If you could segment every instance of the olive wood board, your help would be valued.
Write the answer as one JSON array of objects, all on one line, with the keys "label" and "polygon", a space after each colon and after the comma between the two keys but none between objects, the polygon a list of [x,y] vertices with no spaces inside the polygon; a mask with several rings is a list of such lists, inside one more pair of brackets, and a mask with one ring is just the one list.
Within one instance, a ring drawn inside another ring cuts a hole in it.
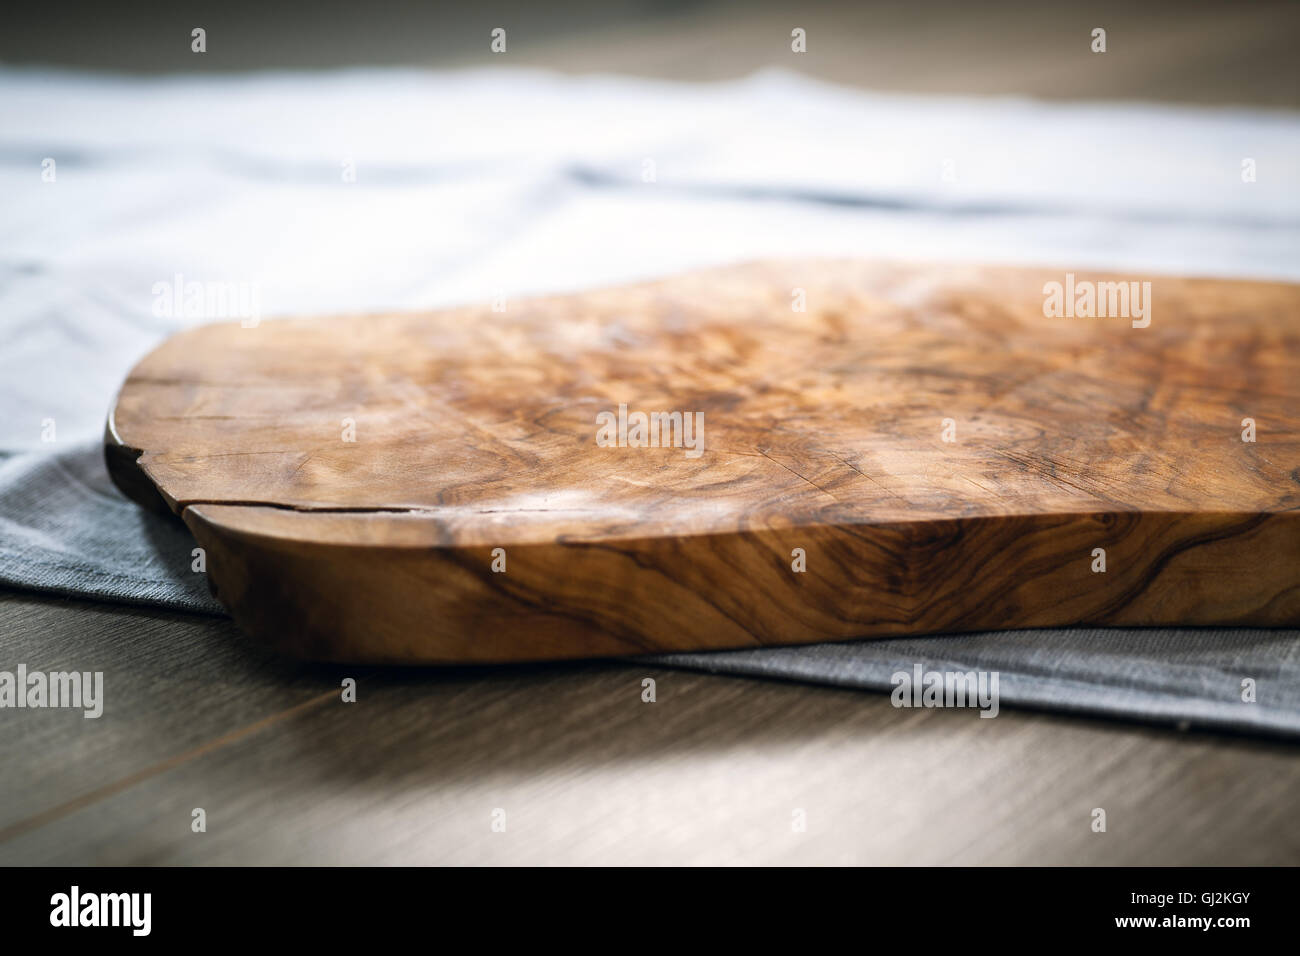
[{"label": "olive wood board", "polygon": [[[989,266],[812,260],[732,265],[627,287],[430,312],[298,318],[199,326],[174,335],[142,360],[125,381],[106,427],[106,460],[116,484],[141,505],[180,514],[203,549],[211,588],[245,632],[292,655],[321,660],[418,664],[520,661],[775,645],[920,633],[1078,625],[1297,625],[1300,603],[1300,285]],[[1067,287],[1148,281],[1146,320],[1061,314],[1044,306],[1053,281]],[[687,436],[672,418],[660,418],[657,441],[639,443],[636,412],[675,413],[704,427]],[[611,423],[626,405],[626,441]]]}]

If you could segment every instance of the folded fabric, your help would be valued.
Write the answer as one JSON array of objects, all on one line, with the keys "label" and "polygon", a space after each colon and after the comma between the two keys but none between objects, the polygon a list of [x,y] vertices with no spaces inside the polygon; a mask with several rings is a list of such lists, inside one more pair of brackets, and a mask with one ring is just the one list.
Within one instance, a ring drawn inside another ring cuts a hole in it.
[{"label": "folded fabric", "polygon": [[193,571],[195,542],[182,522],[147,512],[120,494],[107,474],[99,441],[84,441],[59,451],[13,455],[0,462],[0,583],[53,593],[210,614],[226,613],[210,593],[205,574]]},{"label": "folded fabric", "polygon": [[[98,442],[113,394],[135,359],[186,324],[229,316],[161,308],[188,282],[253,289],[261,316],[430,307],[611,284],[722,262],[770,256],[824,255],[1040,263],[1055,267],[1298,279],[1300,271],[1300,119],[1282,112],[873,95],[773,72],[732,83],[693,85],[505,70],[442,74],[406,70],[135,79],[0,68],[0,183],[6,226],[0,241],[0,584],[205,613],[222,613],[192,561],[193,541],[182,524],[144,512],[118,494],[103,471]],[[653,658],[662,664],[892,691],[899,672],[997,672],[1001,703],[1300,737],[1300,638],[1295,631],[1065,629],[889,640]]]},{"label": "folded fabric", "polygon": [[135,360],[171,331],[223,315],[159,310],[186,283],[254,289],[261,316],[425,308],[614,284],[747,258],[825,255],[1005,262],[1246,277],[1300,278],[1300,121],[1286,112],[876,95],[774,72],[730,83],[696,85],[501,69],[438,74],[410,70],[145,78],[0,68],[0,190],[6,209],[0,252],[0,451],[40,449],[47,419],[63,441],[98,436],[112,394]]},{"label": "folded fabric", "polygon": [[[1225,628],[1070,628],[1038,629],[890,639],[700,654],[663,655],[651,659],[659,663],[720,673],[792,680],[892,693],[898,706],[928,706],[913,689],[935,675],[947,682],[949,675],[963,675],[968,682],[997,674],[993,714],[1002,705],[1130,719],[1176,727],[1181,730],[1212,729],[1288,738],[1300,738],[1300,630]],[[955,698],[976,713],[985,708],[969,693]],[[939,693],[940,706],[951,706],[952,698]]]}]

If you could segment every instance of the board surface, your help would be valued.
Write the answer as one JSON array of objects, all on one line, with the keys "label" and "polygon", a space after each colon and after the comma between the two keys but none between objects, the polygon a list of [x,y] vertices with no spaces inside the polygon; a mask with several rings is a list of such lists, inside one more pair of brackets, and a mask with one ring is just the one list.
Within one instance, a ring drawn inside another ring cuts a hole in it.
[{"label": "board surface", "polygon": [[[1300,616],[1300,287],[1277,283],[1075,274],[1072,283],[1150,281],[1146,328],[1121,317],[1046,317],[1044,283],[1067,281],[1065,270],[794,260],[727,267],[624,288],[420,314],[353,315],[210,325],[177,334],[140,362],[123,385],[106,432],[106,460],[117,484],[140,503],[180,513],[204,550],[212,589],[246,631],[292,654],[328,660],[422,663],[547,659],[804,642],[911,633],[1060,625],[1297,624]],[[702,416],[702,442],[636,447],[635,412]],[[629,441],[606,441],[622,404],[631,423]]]}]

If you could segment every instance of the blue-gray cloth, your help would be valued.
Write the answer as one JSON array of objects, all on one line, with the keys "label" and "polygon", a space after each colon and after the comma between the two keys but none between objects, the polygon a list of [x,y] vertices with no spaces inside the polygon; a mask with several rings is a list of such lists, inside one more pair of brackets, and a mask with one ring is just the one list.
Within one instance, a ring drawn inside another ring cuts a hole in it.
[{"label": "blue-gray cloth", "polygon": [[[1280,629],[1112,629],[1082,628],[977,633],[955,636],[916,637],[712,653],[658,655],[649,660],[669,666],[891,692],[894,673],[933,672],[998,672],[1000,704],[1127,718],[1188,728],[1216,728],[1261,735],[1300,738],[1300,631]],[[0,463],[0,581],[38,590],[211,614],[225,613],[209,592],[204,574],[191,571],[193,540],[182,523],[143,511],[117,493],[105,471],[97,441],[56,452],[20,454]],[[1243,679],[1254,683],[1254,702],[1243,701]]]},{"label": "blue-gray cloth", "polygon": [[65,450],[23,453],[0,459],[0,582],[47,592],[211,614],[226,613],[209,591],[205,575],[191,570],[194,541],[184,523],[147,512],[118,492],[107,474],[100,441],[80,442]]}]

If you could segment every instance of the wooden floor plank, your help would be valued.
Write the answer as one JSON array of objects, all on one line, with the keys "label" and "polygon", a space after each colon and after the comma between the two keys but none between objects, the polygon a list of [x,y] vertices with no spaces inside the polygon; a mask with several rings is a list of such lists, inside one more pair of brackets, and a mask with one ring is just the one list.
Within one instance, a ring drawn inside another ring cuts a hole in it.
[{"label": "wooden floor plank", "polygon": [[0,765],[15,772],[0,773],[0,830],[89,794],[204,746],[230,732],[290,709],[339,684],[332,671],[283,659],[245,639],[230,620],[24,595],[0,590],[0,669],[12,672],[22,663],[30,671],[103,671],[104,715],[90,720],[74,709],[6,709],[0,713]]},{"label": "wooden floor plank", "polygon": [[[342,671],[326,669],[292,678],[283,694],[266,685],[284,666],[231,635],[227,622],[176,616],[165,630],[149,624],[150,614],[126,609],[77,607],[10,594],[0,604],[6,654],[37,649],[44,636],[71,627],[102,653],[120,646],[145,688],[158,679],[139,648],[186,632],[196,668],[221,677],[122,703],[101,720],[102,729],[63,725],[64,754],[79,755],[50,778],[50,735],[4,735],[6,777],[47,782],[2,794],[6,821],[126,778],[130,761],[159,750],[157,741],[201,738],[197,752],[45,821],[35,820],[0,842],[0,864],[433,863],[978,863],[1263,864],[1300,862],[1300,750],[1228,736],[1182,735],[1124,724],[1013,711],[987,721],[968,711],[899,710],[883,695],[675,671],[632,663],[359,672],[358,701],[348,705],[335,693]],[[1094,806],[1107,809],[1108,832],[1096,835],[1089,827]],[[191,811],[200,806],[207,813],[207,833],[191,833]],[[641,701],[643,677],[656,679],[656,702]],[[492,832],[494,809],[506,811],[506,831]],[[806,813],[806,833],[792,828],[796,809]]]}]

